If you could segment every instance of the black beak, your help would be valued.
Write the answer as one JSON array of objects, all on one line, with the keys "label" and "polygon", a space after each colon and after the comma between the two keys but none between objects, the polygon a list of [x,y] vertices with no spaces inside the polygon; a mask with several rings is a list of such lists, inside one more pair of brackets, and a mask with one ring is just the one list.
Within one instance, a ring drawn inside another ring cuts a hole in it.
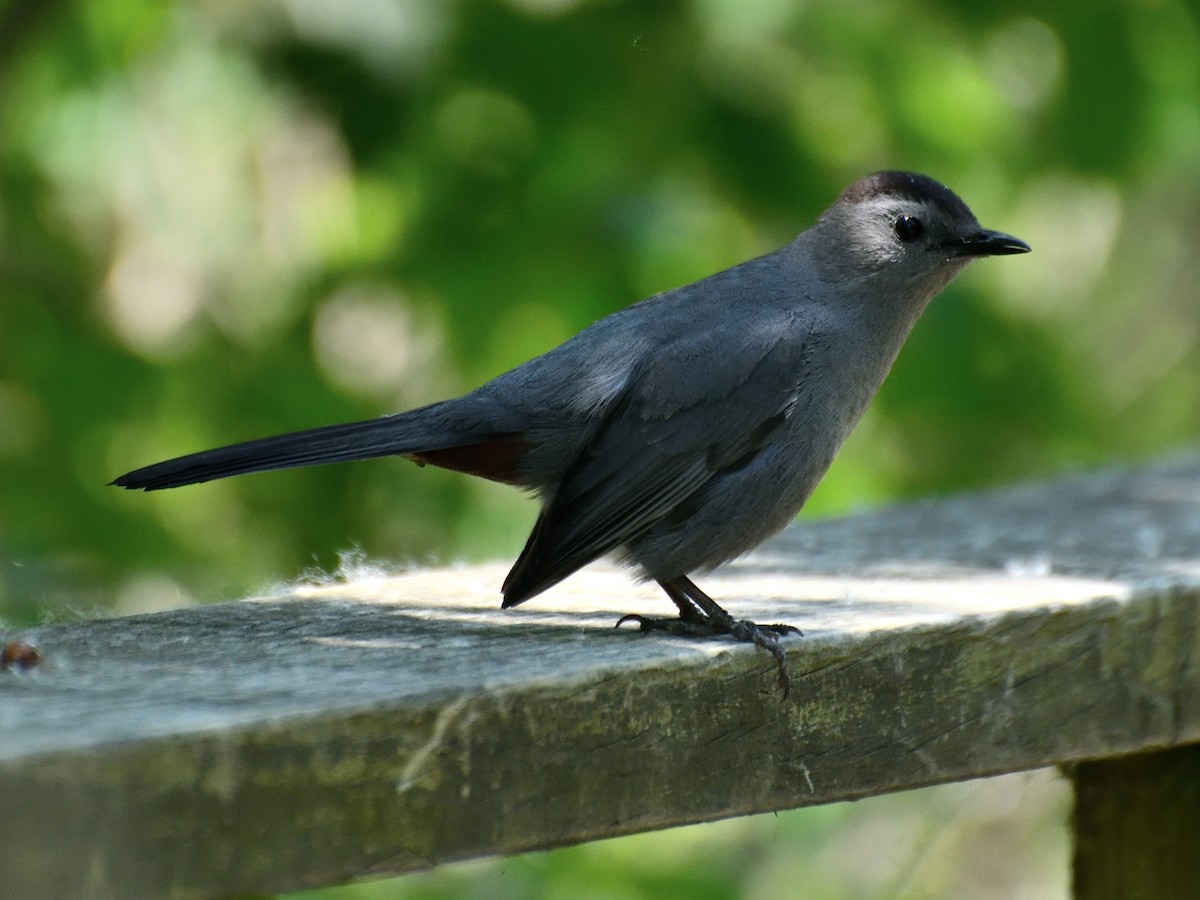
[{"label": "black beak", "polygon": [[964,238],[949,240],[945,246],[955,256],[976,256],[1009,255],[1030,252],[1030,246],[1016,237],[995,231],[982,230],[977,233]]}]

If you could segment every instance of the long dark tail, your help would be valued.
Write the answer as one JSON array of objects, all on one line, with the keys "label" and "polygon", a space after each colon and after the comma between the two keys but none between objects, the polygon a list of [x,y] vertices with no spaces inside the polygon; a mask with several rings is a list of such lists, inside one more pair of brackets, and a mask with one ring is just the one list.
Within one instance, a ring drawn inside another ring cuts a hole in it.
[{"label": "long dark tail", "polygon": [[[395,455],[420,456],[421,451],[455,445],[455,438],[446,434],[432,435],[419,411],[370,420],[322,427],[247,442],[188,455],[141,468],[118,477],[111,484],[129,489],[156,490],[203,482],[241,474]],[[458,435],[457,443],[472,443],[472,439]]]}]

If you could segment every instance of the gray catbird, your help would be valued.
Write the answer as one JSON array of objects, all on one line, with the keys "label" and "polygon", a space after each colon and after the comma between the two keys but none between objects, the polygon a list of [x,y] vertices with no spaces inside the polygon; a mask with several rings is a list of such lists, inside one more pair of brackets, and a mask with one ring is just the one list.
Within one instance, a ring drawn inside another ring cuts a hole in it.
[{"label": "gray catbird", "polygon": [[687,578],[745,553],[786,526],[806,501],[889,370],[912,326],[929,301],[976,257],[1028,252],[1029,246],[1015,237],[983,229],[956,194],[931,178],[902,172],[879,172],[854,183],[810,228],[780,250],[635,304],[602,319],[560,346],[498,377],[463,397],[374,420],[316,428],[184,456],[130,472],[112,482],[127,488],[155,490],[259,471],[395,455],[534,490],[543,507],[525,547],[502,585],[504,609],[540,593],[600,556],[612,553],[658,583],[679,609],[678,619],[625,616],[645,630],[704,636],[725,634],[763,646],[775,656],[784,693],[788,687],[786,659],[777,638],[798,629],[735,619]]}]

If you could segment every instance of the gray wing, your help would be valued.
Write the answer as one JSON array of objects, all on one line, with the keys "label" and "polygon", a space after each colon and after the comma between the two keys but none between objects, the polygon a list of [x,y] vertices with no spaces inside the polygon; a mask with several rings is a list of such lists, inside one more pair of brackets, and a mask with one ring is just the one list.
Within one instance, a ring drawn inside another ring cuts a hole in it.
[{"label": "gray wing", "polygon": [[770,310],[738,323],[738,328],[711,329],[677,339],[646,358],[623,393],[609,408],[590,442],[574,461],[541,514],[522,553],[504,583],[504,607],[514,606],[551,586],[588,563],[635,538],[720,473],[740,467],[775,438],[793,413],[802,380],[808,334],[788,311]]}]

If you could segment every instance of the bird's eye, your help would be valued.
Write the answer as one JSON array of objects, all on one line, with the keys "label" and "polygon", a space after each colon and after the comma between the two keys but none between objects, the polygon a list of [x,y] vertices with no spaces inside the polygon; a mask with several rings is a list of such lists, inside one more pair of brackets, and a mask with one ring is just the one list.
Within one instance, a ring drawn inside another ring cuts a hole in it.
[{"label": "bird's eye", "polygon": [[902,243],[910,243],[920,237],[923,232],[923,225],[920,219],[913,216],[905,215],[901,215],[895,221],[893,227],[896,234]]}]

